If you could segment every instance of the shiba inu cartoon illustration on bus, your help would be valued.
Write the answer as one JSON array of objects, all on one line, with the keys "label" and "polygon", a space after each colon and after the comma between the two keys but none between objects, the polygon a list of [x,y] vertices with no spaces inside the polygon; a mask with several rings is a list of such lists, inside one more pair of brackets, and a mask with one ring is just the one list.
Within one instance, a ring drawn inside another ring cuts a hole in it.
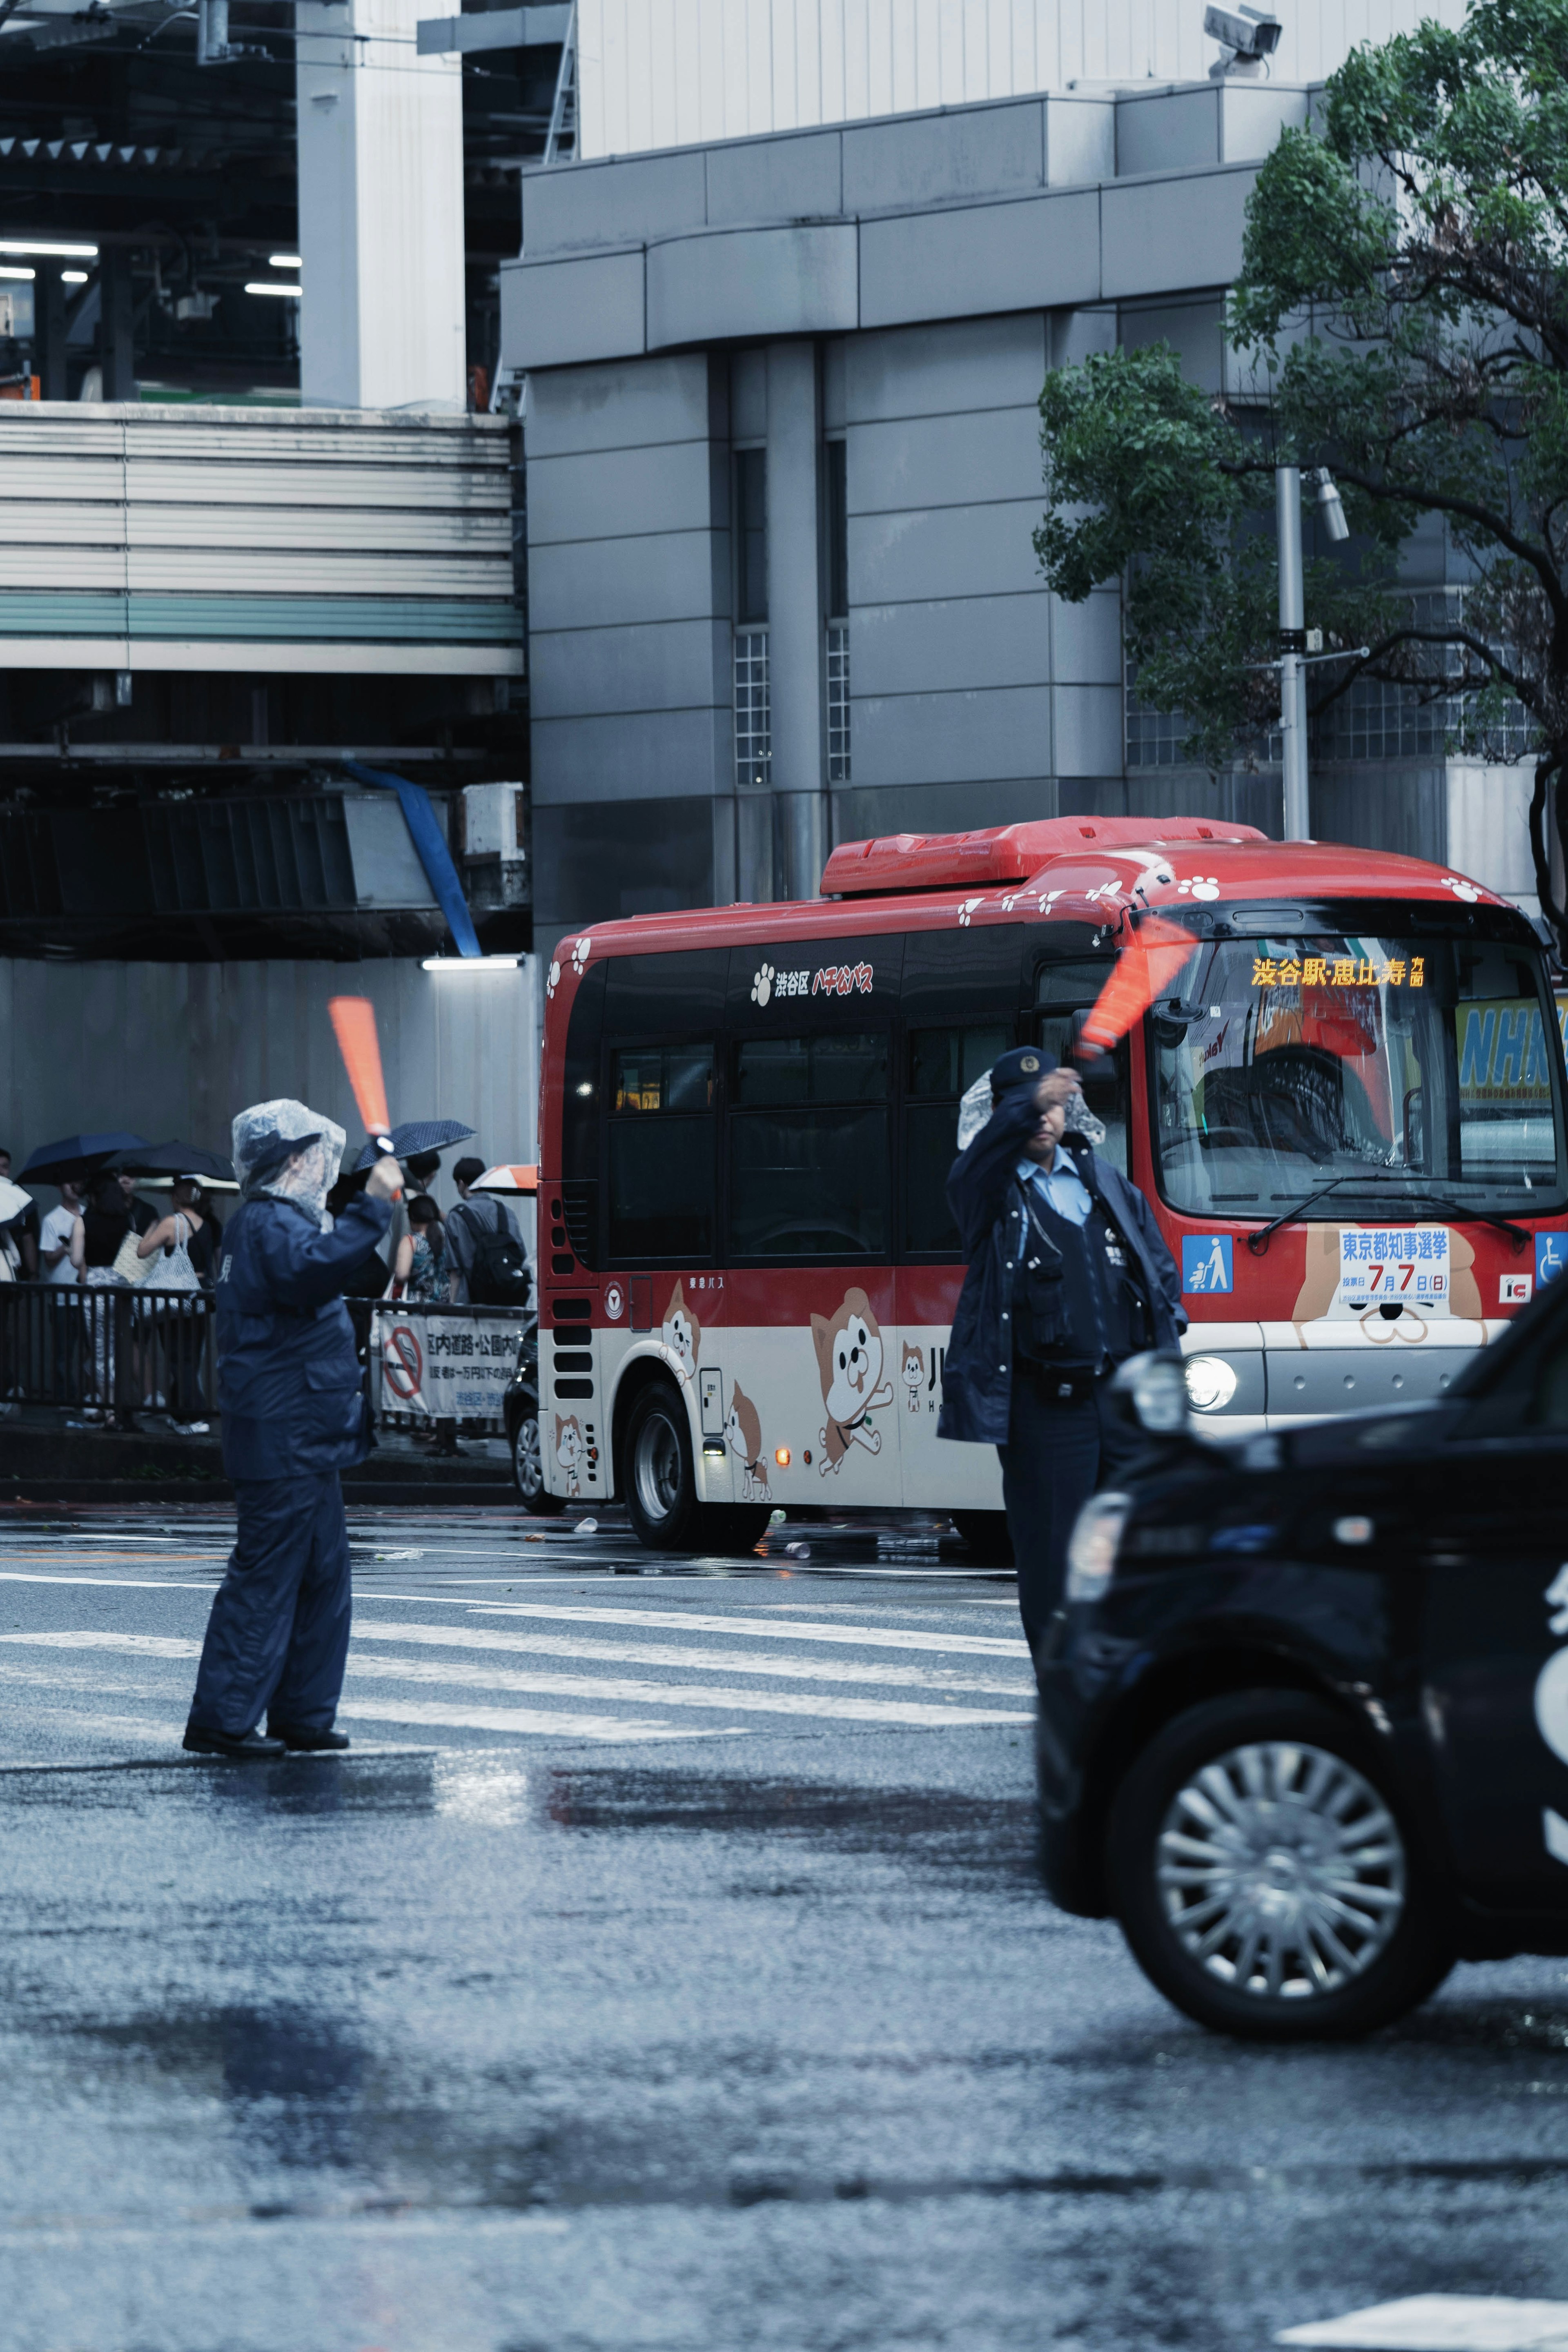
[{"label": "shiba inu cartoon illustration on bus", "polygon": [[906,1393],[907,1409],[912,1413],[918,1413],[921,1408],[921,1392],[925,1381],[924,1354],[921,1348],[906,1340],[902,1346],[901,1375]]},{"label": "shiba inu cartoon illustration on bus", "polygon": [[826,1419],[819,1438],[824,1452],[820,1473],[837,1472],[853,1443],[875,1455],[881,1451],[882,1434],[868,1422],[871,1411],[894,1401],[892,1382],[883,1382],[884,1348],[880,1329],[864,1288],[849,1289],[832,1319],[813,1314],[812,1330]]},{"label": "shiba inu cartoon illustration on bus", "polygon": [[737,1383],[731,1389],[730,1410],[724,1425],[728,1448],[743,1465],[742,1501],[771,1503],[772,1497],[763,1454],[759,1412]]},{"label": "shiba inu cartoon illustration on bus", "polygon": [[557,1413],[555,1421],[556,1458],[566,1477],[566,1491],[568,1497],[579,1497],[581,1494],[580,1471],[585,1457],[586,1445],[577,1416],[574,1415],[563,1418]]},{"label": "shiba inu cartoon illustration on bus", "polygon": [[664,1343],[677,1358],[683,1376],[688,1380],[694,1379],[700,1346],[700,1325],[695,1314],[685,1303],[682,1283],[678,1279],[675,1283],[662,1325],[661,1334]]}]

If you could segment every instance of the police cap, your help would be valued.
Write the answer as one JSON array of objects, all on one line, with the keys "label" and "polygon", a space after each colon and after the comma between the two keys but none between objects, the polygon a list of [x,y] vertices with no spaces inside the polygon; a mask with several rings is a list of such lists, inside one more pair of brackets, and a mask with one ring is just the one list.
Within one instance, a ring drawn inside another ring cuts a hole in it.
[{"label": "police cap", "polygon": [[1040,1048],[1025,1045],[998,1057],[990,1073],[993,1099],[997,1102],[1006,1094],[1022,1087],[1035,1088],[1053,1066]]},{"label": "police cap", "polygon": [[254,1181],[274,1171],[295,1155],[321,1139],[320,1131],[299,1136],[283,1136],[275,1129],[262,1132],[254,1139],[245,1172],[249,1181]]}]

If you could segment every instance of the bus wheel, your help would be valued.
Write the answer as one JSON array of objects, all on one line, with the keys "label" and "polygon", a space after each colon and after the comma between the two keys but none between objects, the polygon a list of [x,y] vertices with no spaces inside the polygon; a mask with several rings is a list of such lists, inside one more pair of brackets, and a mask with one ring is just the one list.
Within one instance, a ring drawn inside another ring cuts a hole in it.
[{"label": "bus wheel", "polygon": [[952,1524],[968,1549],[972,1560],[978,1565],[1007,1567],[1015,1563],[1005,1512],[973,1510],[952,1512]]},{"label": "bus wheel", "polygon": [[701,1542],[686,1409],[672,1385],[662,1380],[651,1382],[634,1401],[625,1441],[625,1494],[635,1534],[647,1548],[660,1550],[685,1549]]},{"label": "bus wheel", "polygon": [[518,1423],[512,1441],[512,1464],[514,1481],[524,1507],[532,1516],[556,1517],[565,1510],[565,1498],[549,1494],[544,1484],[538,1416],[536,1411],[526,1413]]}]

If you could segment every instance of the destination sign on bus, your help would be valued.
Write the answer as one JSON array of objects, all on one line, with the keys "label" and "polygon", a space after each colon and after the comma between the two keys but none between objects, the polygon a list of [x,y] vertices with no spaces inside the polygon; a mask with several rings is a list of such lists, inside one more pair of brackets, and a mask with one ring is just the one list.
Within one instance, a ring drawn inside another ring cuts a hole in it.
[{"label": "destination sign on bus", "polygon": [[1289,986],[1346,988],[1371,986],[1421,989],[1426,985],[1426,958],[1379,960],[1367,958],[1291,956],[1279,959],[1254,957],[1251,983],[1254,988]]}]

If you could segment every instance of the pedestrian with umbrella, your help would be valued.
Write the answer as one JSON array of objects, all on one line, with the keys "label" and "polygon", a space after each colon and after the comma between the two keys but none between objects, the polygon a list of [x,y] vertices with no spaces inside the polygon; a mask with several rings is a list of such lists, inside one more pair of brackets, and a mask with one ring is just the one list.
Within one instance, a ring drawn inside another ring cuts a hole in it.
[{"label": "pedestrian with umbrella", "polygon": [[368,1452],[365,1403],[352,1325],[342,1296],[351,1276],[384,1238],[403,1172],[393,1154],[378,1156],[363,1192],[331,1223],[325,1203],[341,1165],[344,1130],[295,1100],[256,1105],[235,1118],[233,1159],[241,1181],[241,1206],[226,1230],[217,1285],[223,1459],[237,1493],[238,1537],[209,1618],[184,1746],[194,1751],[245,1759],[345,1748],[349,1740],[333,1727],[347,1653],[352,1605],[349,1549],[339,1474]]},{"label": "pedestrian with umbrella", "polygon": [[[403,1244],[412,1239],[411,1206],[414,1200],[428,1192],[431,1181],[438,1173],[440,1150],[468,1139],[475,1132],[470,1127],[448,1118],[403,1122],[387,1132],[395,1153],[404,1167],[406,1180],[404,1195],[395,1202],[384,1255],[395,1276]],[[356,1172],[369,1170],[379,1154],[374,1140],[367,1142],[356,1162]]]}]

